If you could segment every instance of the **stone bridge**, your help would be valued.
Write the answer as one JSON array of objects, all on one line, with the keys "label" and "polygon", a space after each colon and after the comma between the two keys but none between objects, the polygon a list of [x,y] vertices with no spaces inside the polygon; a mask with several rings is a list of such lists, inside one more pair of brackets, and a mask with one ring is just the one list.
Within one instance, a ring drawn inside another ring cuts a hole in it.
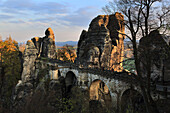
[{"label": "stone bridge", "polygon": [[38,66],[47,67],[49,71],[48,76],[52,80],[58,80],[61,76],[65,78],[66,87],[67,91],[71,89],[68,89],[74,86],[78,86],[88,91],[89,91],[90,101],[93,100],[98,100],[107,106],[113,107],[117,109],[121,107],[121,103],[127,103],[124,101],[128,101],[127,97],[128,99],[131,96],[129,92],[133,92],[133,95],[137,94],[141,96],[141,91],[138,83],[135,79],[131,74],[132,73],[124,72],[114,72],[110,70],[104,70],[96,68],[97,69],[87,68],[81,68],[77,65],[73,63],[61,61],[59,60],[53,60],[51,59],[46,61],[42,60],[38,60],[37,59],[36,64],[40,64],[42,65],[37,65],[37,71],[42,67],[38,67]]},{"label": "stone bridge", "polygon": [[[55,39],[54,34],[51,28],[48,28],[45,32],[45,37],[35,37],[28,41],[27,40],[26,48],[24,54],[24,59],[22,77],[20,81],[16,87],[16,95],[20,95],[17,97],[24,97],[23,95],[29,94],[34,87],[34,81],[38,78],[39,70],[48,70],[46,76],[52,80],[57,80],[61,77],[65,78],[66,91],[71,91],[72,86],[78,86],[90,92],[89,93],[90,101],[100,101],[103,105],[116,108],[120,110],[125,107],[127,108],[130,101],[138,108],[139,105],[143,104],[143,100],[142,95],[137,79],[129,73],[123,70],[123,65],[124,45],[123,41],[125,37],[121,34],[125,32],[124,24],[122,25],[123,16],[119,13],[115,13],[114,15],[100,15],[93,19],[89,27],[88,31],[83,30],[78,42],[76,63],[71,63],[58,60],[57,61],[56,54]],[[152,93],[152,97],[157,97],[157,94]],[[169,78],[169,71],[165,71],[165,75],[167,73]],[[165,69],[170,67],[165,65]],[[26,92],[26,85],[28,90]],[[162,70],[158,71],[162,73]],[[24,87],[23,89],[19,87]],[[170,87],[168,90],[170,91]]]}]

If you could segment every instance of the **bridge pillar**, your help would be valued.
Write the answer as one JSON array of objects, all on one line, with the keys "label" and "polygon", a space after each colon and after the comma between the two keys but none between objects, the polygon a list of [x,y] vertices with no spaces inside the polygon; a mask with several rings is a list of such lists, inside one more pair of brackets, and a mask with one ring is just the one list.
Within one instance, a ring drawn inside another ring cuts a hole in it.
[{"label": "bridge pillar", "polygon": [[112,103],[112,107],[114,110],[119,111],[120,109],[120,105],[119,107],[120,103],[120,97],[121,99],[120,95],[114,92],[115,93],[111,92],[110,92]]},{"label": "bridge pillar", "polygon": [[56,64],[51,65],[53,64],[49,64],[49,71],[50,79],[52,80],[53,79],[57,80],[59,76],[58,77],[59,74],[58,65]]},{"label": "bridge pillar", "polygon": [[83,73],[79,72],[79,83],[80,87],[84,89],[88,89],[88,82],[89,84],[88,77],[88,73]]}]

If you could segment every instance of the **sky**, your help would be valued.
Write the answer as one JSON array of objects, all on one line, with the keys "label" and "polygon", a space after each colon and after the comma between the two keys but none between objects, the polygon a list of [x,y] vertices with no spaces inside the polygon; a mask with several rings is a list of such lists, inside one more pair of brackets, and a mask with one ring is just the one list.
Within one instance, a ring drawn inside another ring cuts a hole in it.
[{"label": "sky", "polygon": [[81,32],[83,29],[87,30],[90,23],[92,19],[96,17],[97,15],[104,14],[103,10],[102,12],[102,7],[103,7],[107,4],[109,0],[0,0],[0,36],[4,39],[10,35],[14,39],[19,42],[24,42],[36,36],[41,37],[45,36],[45,31],[49,26],[53,29],[55,36],[56,41],[60,42],[61,41],[76,41],[79,39]]}]

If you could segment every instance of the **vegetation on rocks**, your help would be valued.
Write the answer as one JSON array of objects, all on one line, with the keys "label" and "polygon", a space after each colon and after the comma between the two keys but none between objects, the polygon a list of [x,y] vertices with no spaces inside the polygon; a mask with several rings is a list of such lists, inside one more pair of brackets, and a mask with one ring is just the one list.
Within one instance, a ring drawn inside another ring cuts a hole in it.
[{"label": "vegetation on rocks", "polygon": [[57,50],[57,59],[64,61],[74,62],[74,61],[76,57],[76,51],[74,47],[70,45],[66,45],[62,47]]}]

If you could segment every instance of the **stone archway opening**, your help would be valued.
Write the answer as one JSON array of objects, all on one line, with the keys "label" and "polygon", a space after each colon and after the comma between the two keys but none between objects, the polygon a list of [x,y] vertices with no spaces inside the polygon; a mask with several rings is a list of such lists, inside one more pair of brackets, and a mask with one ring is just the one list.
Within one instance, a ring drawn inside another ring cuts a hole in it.
[{"label": "stone archway opening", "polygon": [[72,87],[77,85],[77,79],[75,75],[72,71],[70,71],[66,73],[65,81],[66,89],[66,93],[70,93],[71,91],[71,89]]},{"label": "stone archway opening", "polygon": [[58,72],[58,78],[61,77],[61,73],[59,69]]},{"label": "stone archway opening", "polygon": [[[94,108],[96,103],[98,103],[99,106],[110,108],[111,106],[111,97],[110,92],[108,87],[103,81],[99,80],[96,80],[92,82],[90,86],[89,92],[90,100],[90,107]],[[94,102],[94,106],[93,104]],[[99,104],[100,102],[100,106]]]},{"label": "stone archway opening", "polygon": [[124,92],[121,98],[121,113],[132,112],[137,113],[135,112],[140,113],[144,113],[146,112],[144,100],[142,95],[137,91],[133,89],[129,89],[125,91]]}]

